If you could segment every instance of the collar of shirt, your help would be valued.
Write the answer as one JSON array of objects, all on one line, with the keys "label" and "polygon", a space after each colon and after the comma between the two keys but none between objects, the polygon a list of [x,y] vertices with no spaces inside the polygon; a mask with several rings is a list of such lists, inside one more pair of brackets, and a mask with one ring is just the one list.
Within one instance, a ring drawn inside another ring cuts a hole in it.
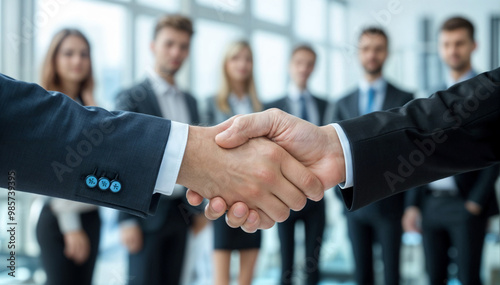
[{"label": "collar of shirt", "polygon": [[359,87],[362,93],[367,93],[370,87],[371,87],[375,90],[376,94],[378,94],[385,93],[387,85],[387,83],[383,77],[381,77],[376,80],[370,84],[367,80],[363,78],[359,83]]},{"label": "collar of shirt", "polygon": [[300,96],[305,96],[305,99],[308,100],[310,99],[311,95],[307,88],[301,91],[295,84],[291,83],[290,82],[288,89],[288,94],[289,98],[293,101],[298,101],[300,100]]},{"label": "collar of shirt", "polygon": [[366,107],[368,103],[368,91],[371,86],[375,91],[375,96],[372,108],[373,111],[377,111],[382,110],[386,92],[387,86],[387,82],[382,76],[370,84],[369,82],[364,79],[360,80],[359,85],[359,110],[360,114],[364,114]]},{"label": "collar of shirt", "polygon": [[237,94],[231,93],[229,96],[228,100],[234,114],[249,114],[253,112],[253,108],[252,103],[248,94],[245,94],[245,96],[241,98],[236,95]]},{"label": "collar of shirt", "polygon": [[171,95],[169,94],[175,95],[180,93],[180,92],[176,86],[170,84],[156,73],[152,68],[151,68],[147,70],[147,77],[150,81],[152,86],[152,88],[156,96],[160,97],[164,95]]},{"label": "collar of shirt", "polygon": [[456,84],[461,82],[472,78],[476,76],[478,74],[472,69],[471,69],[456,81],[451,77],[450,73],[449,72],[446,79],[446,83],[447,87],[448,88]]}]

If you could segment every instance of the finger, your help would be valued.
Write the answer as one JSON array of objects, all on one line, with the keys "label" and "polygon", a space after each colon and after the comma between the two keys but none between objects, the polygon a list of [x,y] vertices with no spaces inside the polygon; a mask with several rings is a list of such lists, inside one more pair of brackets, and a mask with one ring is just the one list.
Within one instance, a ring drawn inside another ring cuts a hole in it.
[{"label": "finger", "polygon": [[225,212],[227,208],[227,205],[223,199],[219,197],[213,197],[209,202],[205,208],[205,215],[208,219],[213,220],[215,220],[222,216]]},{"label": "finger", "polygon": [[248,215],[247,219],[243,225],[241,226],[242,230],[248,233],[253,233],[257,231],[259,227],[261,222],[260,219],[258,212],[254,210],[250,210]]},{"label": "finger", "polygon": [[271,111],[265,111],[263,112],[240,116],[232,120],[231,126],[224,131],[218,134],[215,139],[218,145],[225,148],[233,148],[241,145],[246,142],[251,138],[257,137],[266,136],[270,133],[271,128],[274,123],[271,116]]},{"label": "finger", "polygon": [[248,217],[249,213],[249,211],[248,207],[245,203],[241,202],[236,202],[236,203],[232,205],[226,214],[226,221],[227,225],[233,228],[237,228],[242,226],[246,221]]},{"label": "finger", "polygon": [[[265,193],[267,194],[262,195],[257,202],[257,207],[267,214],[268,217],[274,222],[282,222],[289,218],[290,213],[290,209],[283,201],[273,194],[269,193]],[[282,185],[284,184],[273,184],[273,187],[287,187]],[[289,183],[287,189],[294,186]],[[262,220],[262,214],[261,217]],[[259,214],[260,216],[260,211]]]},{"label": "finger", "polygon": [[196,206],[200,205],[203,201],[203,197],[194,191],[189,189],[188,189],[186,193],[186,197],[190,205],[195,206]]},{"label": "finger", "polygon": [[261,209],[257,209],[258,217],[259,215],[260,219],[259,229],[268,229],[274,226],[276,222],[268,215],[263,211]]},{"label": "finger", "polygon": [[282,200],[292,209],[297,211],[302,209],[305,205],[307,201],[304,199],[304,195],[312,200],[317,201],[321,200],[324,195],[324,187],[320,180],[307,168],[290,155],[288,153],[284,153],[281,165],[281,171],[284,177],[298,189],[302,192],[295,192],[283,193],[278,197]]}]

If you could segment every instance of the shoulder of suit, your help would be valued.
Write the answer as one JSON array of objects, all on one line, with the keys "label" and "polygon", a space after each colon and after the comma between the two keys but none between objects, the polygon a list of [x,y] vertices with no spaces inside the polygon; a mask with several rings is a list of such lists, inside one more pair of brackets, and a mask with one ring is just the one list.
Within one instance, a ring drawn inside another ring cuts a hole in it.
[{"label": "shoulder of suit", "polygon": [[400,96],[404,96],[413,98],[414,96],[414,94],[405,90],[402,89],[389,82],[387,82],[387,88],[386,92],[390,89],[391,89],[396,92],[400,94]]},{"label": "shoulder of suit", "polygon": [[147,93],[152,92],[150,84],[147,79],[139,83],[134,85],[119,92],[118,95],[119,96],[129,96],[137,94],[139,92],[145,92]]},{"label": "shoulder of suit", "polygon": [[282,109],[284,105],[285,106],[288,96],[285,95],[276,100],[266,103],[262,104],[264,105],[264,109],[268,109],[275,108]]},{"label": "shoulder of suit", "polygon": [[353,100],[357,95],[359,91],[359,89],[357,88],[355,88],[344,95],[339,98],[341,99],[336,100],[336,103],[339,104],[344,103],[350,100]]}]

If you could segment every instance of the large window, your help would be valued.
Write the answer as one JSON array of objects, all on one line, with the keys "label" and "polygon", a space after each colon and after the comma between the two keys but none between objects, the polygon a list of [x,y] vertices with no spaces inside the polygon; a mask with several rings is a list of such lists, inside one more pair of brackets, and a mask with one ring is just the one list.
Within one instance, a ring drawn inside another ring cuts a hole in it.
[{"label": "large window", "polygon": [[[127,27],[126,18],[126,9],[121,6],[103,2],[75,0],[64,2],[54,12],[52,16],[47,18],[46,24],[37,26],[35,46],[35,56],[38,68],[40,67],[47,51],[49,45],[55,33],[64,28],[76,28],[82,31],[90,41],[91,46],[93,71],[96,82],[95,94],[99,104],[105,107],[110,107],[114,96],[125,82],[125,72],[130,66],[126,57],[127,31],[124,27]],[[42,10],[47,9],[48,1],[38,1],[37,9]]]},{"label": "large window", "polygon": [[192,92],[198,96],[202,100],[215,94],[219,87],[222,71],[222,64],[223,58],[227,45],[231,42],[236,40],[245,39],[243,30],[233,25],[229,25],[225,23],[211,20],[198,19],[195,23],[195,36],[193,40],[191,58],[192,56]]}]

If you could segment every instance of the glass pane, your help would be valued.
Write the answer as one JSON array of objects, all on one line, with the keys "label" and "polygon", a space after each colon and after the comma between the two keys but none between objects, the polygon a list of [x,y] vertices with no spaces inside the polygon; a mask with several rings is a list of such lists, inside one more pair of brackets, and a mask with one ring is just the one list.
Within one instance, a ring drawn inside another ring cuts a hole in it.
[{"label": "glass pane", "polygon": [[[350,60],[347,59],[345,54],[339,50],[335,50],[331,52],[330,59],[330,65],[331,73],[328,79],[331,81],[330,86],[330,96],[336,99],[346,95],[347,89],[350,85],[345,81],[349,78],[346,73],[346,61]],[[356,63],[353,61],[348,61],[352,64]]]},{"label": "glass pane", "polygon": [[245,0],[197,0],[196,2],[209,8],[213,8],[220,18],[223,19],[223,13],[226,12],[236,13],[238,14],[243,13],[245,6]]},{"label": "glass pane", "polygon": [[345,5],[337,2],[333,2],[330,6],[330,19],[329,23],[331,44],[335,44],[342,43],[346,41],[346,10]]},{"label": "glass pane", "polygon": [[[40,67],[45,56],[51,40],[55,33],[64,28],[69,27],[76,28],[82,31],[90,41],[92,53],[92,62],[94,77],[96,82],[95,93],[94,93],[99,105],[110,108],[115,95],[121,88],[124,83],[127,69],[126,60],[126,22],[126,9],[118,5],[111,4],[100,2],[75,0],[60,6],[59,11],[46,19],[46,24],[37,26],[35,46],[35,56],[38,68]],[[38,1],[37,11],[43,7],[45,1]]]},{"label": "glass pane", "polygon": [[326,27],[327,23],[326,18],[327,6],[325,0],[295,0],[294,30],[297,36],[306,40],[321,41],[326,40]]},{"label": "glass pane", "polygon": [[243,38],[243,31],[235,26],[207,20],[197,20],[195,23],[196,34],[194,36],[192,45],[193,67],[193,73],[192,90],[195,95],[200,98],[206,98],[215,94],[219,87],[223,56],[225,52],[227,45],[234,40],[238,40]]},{"label": "glass pane", "polygon": [[153,36],[154,27],[156,23],[156,18],[151,16],[139,15],[136,21],[136,28],[135,51],[135,66],[134,77],[136,81],[141,80],[145,77],[145,73],[147,69],[153,66],[153,57],[152,53],[150,49],[150,44],[152,40]]},{"label": "glass pane", "polygon": [[327,77],[327,50],[325,46],[314,45],[313,47],[316,53],[317,53],[317,57],[314,71],[313,72],[309,81],[308,87],[311,92],[315,95],[322,98],[326,98],[328,94]]},{"label": "glass pane", "polygon": [[178,0],[138,0],[138,4],[142,4],[156,8],[167,11],[179,11],[180,9],[180,1]]},{"label": "glass pane", "polygon": [[256,0],[252,1],[253,7],[253,14],[255,18],[262,20],[271,22],[282,25],[287,25],[289,22],[289,1],[285,0]]},{"label": "glass pane", "polygon": [[254,70],[254,74],[256,78],[256,82],[259,95],[263,102],[268,102],[277,99],[285,94],[287,81],[288,59],[290,51],[290,44],[288,38],[280,35],[262,31],[255,31],[252,37],[252,42],[254,50],[255,63]]}]

